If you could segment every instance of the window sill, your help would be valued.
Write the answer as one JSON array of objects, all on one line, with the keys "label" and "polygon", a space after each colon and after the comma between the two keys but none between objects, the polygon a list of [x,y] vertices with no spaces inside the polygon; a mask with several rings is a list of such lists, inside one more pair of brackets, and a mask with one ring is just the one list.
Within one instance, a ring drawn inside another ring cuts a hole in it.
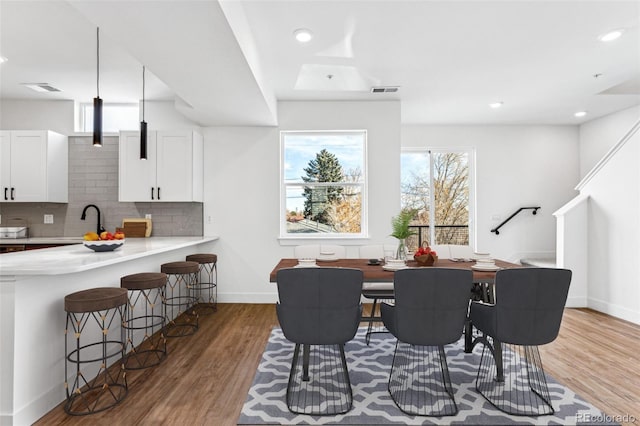
[{"label": "window sill", "polygon": [[282,236],[278,237],[279,244],[282,246],[294,246],[308,244],[318,244],[323,242],[348,246],[358,246],[370,242],[370,237],[366,236],[359,236],[361,235],[352,237],[339,236],[329,237],[331,236],[304,237]]}]

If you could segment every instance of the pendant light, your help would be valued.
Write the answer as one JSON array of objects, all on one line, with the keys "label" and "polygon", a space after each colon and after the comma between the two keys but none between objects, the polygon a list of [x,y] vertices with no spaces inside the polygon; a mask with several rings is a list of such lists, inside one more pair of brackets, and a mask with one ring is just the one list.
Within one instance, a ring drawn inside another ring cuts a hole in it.
[{"label": "pendant light", "polygon": [[142,120],[140,123],[140,160],[147,160],[147,123],[145,120],[145,67],[143,64],[142,85]]},{"label": "pendant light", "polygon": [[99,96],[99,26],[97,29],[97,96],[93,100],[93,145],[97,147],[102,147],[102,100]]}]

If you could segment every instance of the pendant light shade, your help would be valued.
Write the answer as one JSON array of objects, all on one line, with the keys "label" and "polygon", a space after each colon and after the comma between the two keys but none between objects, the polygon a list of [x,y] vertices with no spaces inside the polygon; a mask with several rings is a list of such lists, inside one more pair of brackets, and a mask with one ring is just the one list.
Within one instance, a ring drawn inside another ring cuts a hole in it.
[{"label": "pendant light shade", "polygon": [[93,145],[98,147],[102,147],[102,100],[99,96],[99,26],[97,29],[97,95],[93,101]]},{"label": "pendant light shade", "polygon": [[142,120],[140,123],[140,160],[147,160],[147,123],[145,120],[145,68],[143,65],[142,86],[143,89],[142,94]]}]

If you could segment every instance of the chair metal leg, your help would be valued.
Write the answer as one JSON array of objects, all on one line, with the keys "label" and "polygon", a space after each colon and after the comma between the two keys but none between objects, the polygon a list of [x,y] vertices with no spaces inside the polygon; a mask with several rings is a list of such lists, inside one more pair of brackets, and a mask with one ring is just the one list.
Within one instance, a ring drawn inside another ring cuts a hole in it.
[{"label": "chair metal leg", "polygon": [[[333,415],[345,413],[351,409],[353,397],[343,345],[312,345],[296,344],[294,351],[287,389],[286,400],[289,411],[296,414],[319,415]],[[300,349],[303,353],[300,358]]]},{"label": "chair metal leg", "polygon": [[476,380],[476,389],[484,398],[498,409],[512,415],[532,416],[549,415],[555,412],[552,405],[545,374],[543,369],[539,351],[537,346],[525,346],[506,344],[496,341],[490,342],[486,336],[483,340],[484,346]]},{"label": "chair metal leg", "polygon": [[457,405],[455,401],[445,354],[444,346],[428,346],[412,345],[398,341],[396,345],[388,386],[389,393],[397,407],[403,412],[410,415],[427,416],[444,416],[455,415],[458,411]]}]

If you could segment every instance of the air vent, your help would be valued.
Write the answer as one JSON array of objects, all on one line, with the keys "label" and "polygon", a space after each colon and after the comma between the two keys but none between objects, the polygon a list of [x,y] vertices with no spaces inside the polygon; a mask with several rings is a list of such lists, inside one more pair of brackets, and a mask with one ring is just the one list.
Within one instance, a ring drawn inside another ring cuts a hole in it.
[{"label": "air vent", "polygon": [[371,88],[371,93],[394,93],[398,91],[400,87],[394,86],[375,86]]},{"label": "air vent", "polygon": [[20,84],[31,89],[37,92],[60,92],[60,89],[56,88],[52,86],[47,83],[22,83]]}]

